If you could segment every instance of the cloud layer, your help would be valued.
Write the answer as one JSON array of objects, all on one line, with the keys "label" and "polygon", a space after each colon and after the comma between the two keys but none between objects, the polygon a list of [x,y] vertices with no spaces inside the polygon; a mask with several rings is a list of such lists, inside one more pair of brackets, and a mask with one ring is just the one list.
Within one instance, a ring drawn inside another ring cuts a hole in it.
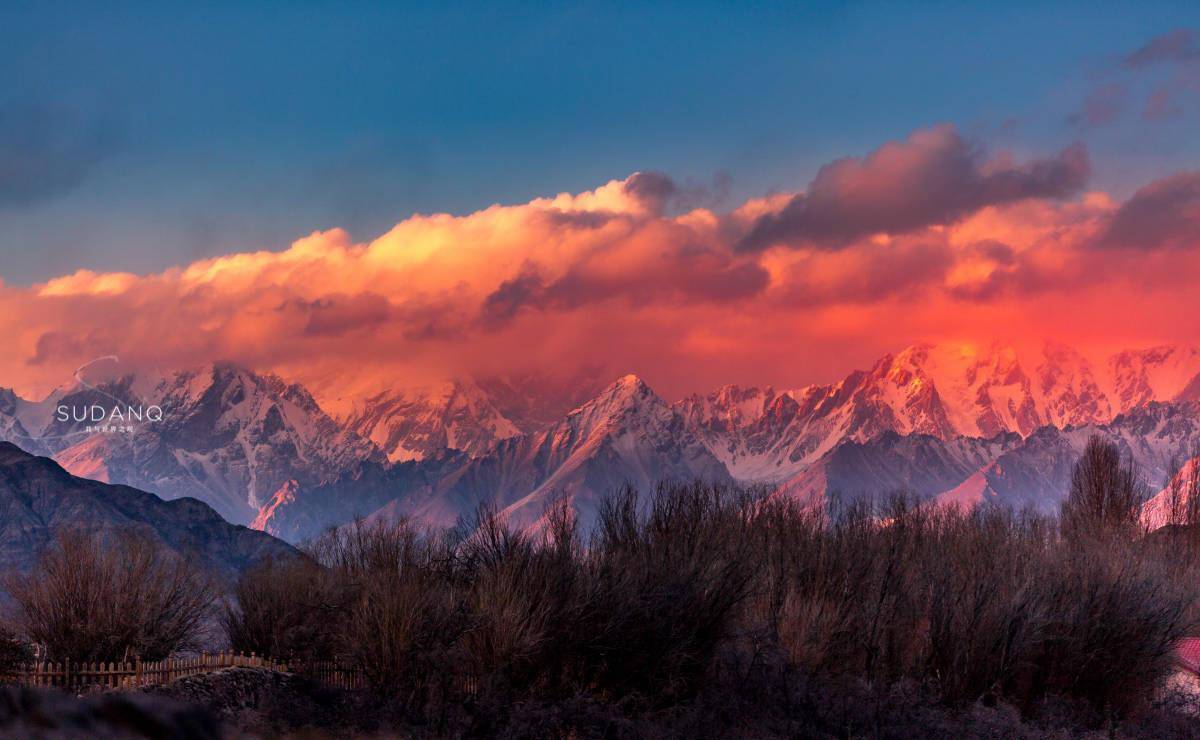
[{"label": "cloud layer", "polygon": [[34,394],[70,377],[71,369],[98,356],[115,354],[131,365],[179,366],[227,358],[310,382],[329,404],[386,386],[458,375],[540,371],[568,373],[579,367],[642,373],[669,395],[730,381],[789,384],[823,379],[915,339],[1051,337],[1079,343],[1150,341],[1195,336],[1200,320],[1191,306],[1200,237],[1200,174],[1180,172],[1145,186],[1123,204],[1086,188],[1089,160],[1082,146],[1021,161],[968,140],[951,126],[938,126],[823,167],[804,192],[775,194],[723,211],[693,206],[697,199],[661,173],[638,173],[591,190],[458,215],[413,215],[370,243],[355,243],[340,229],[313,233],[281,251],[232,254],[149,275],[81,271],[30,287],[0,286],[0,383]]}]

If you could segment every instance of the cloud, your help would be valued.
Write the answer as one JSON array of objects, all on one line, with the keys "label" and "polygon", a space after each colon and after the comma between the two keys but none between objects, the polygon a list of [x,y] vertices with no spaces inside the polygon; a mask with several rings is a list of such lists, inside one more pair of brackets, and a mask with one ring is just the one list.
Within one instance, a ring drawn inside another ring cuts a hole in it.
[{"label": "cloud", "polygon": [[1160,63],[1170,63],[1200,60],[1200,37],[1194,29],[1184,29],[1180,28],[1153,38],[1123,59],[1122,64],[1128,68],[1137,68]]},{"label": "cloud", "polygon": [[1128,86],[1121,82],[1109,82],[1097,87],[1085,97],[1081,111],[1069,117],[1069,122],[1075,125],[1100,126],[1112,123],[1123,114],[1127,106]]},{"label": "cloud", "polygon": [[109,154],[114,144],[113,133],[100,127],[86,125],[76,116],[65,110],[46,106],[19,106],[0,106],[0,208],[27,206],[54,199],[70,191],[81,183],[100,160]]},{"label": "cloud", "polygon": [[793,307],[815,307],[851,304],[861,305],[880,302],[899,296],[915,296],[939,286],[956,262],[955,250],[942,240],[916,240],[890,244],[885,248],[870,243],[857,245],[837,252],[815,252],[790,264],[780,297],[782,303]]},{"label": "cloud", "polygon": [[902,142],[889,142],[862,158],[845,158],[822,167],[806,192],[793,197],[782,210],[760,216],[737,246],[740,251],[757,251],[776,245],[836,248],[877,233],[902,234],[935,225],[952,223],[984,207],[1033,198],[1064,198],[1080,192],[1091,171],[1086,149],[1077,143],[1055,156],[1019,166],[1000,158],[987,161],[981,148],[965,139],[949,124],[915,132]]},{"label": "cloud", "polygon": [[280,306],[280,312],[296,312],[304,317],[303,335],[315,337],[340,337],[350,333],[373,329],[387,322],[392,314],[391,306],[385,297],[368,292],[355,295],[329,295],[310,301],[293,299]]},{"label": "cloud", "polygon": [[29,361],[30,365],[37,366],[63,359],[73,359],[81,356],[84,351],[82,339],[65,332],[55,331],[47,331],[37,338],[35,352]]},{"label": "cloud", "polygon": [[1118,209],[1097,241],[1098,246],[1108,248],[1128,248],[1146,250],[1162,248],[1192,248],[1200,246],[1200,172],[1193,171],[1179,173],[1151,183],[1135,192],[1133,196]]},{"label": "cloud", "polygon": [[1120,59],[1120,65],[1105,71],[1098,83],[1086,94],[1080,110],[1068,116],[1068,123],[1077,126],[1097,127],[1110,125],[1122,118],[1130,107],[1132,98],[1141,101],[1141,121],[1156,122],[1181,115],[1186,108],[1180,101],[1193,95],[1200,87],[1196,73],[1200,62],[1200,37],[1194,29],[1178,29],[1151,39],[1137,49]]},{"label": "cloud", "polygon": [[668,200],[677,193],[677,186],[669,176],[658,172],[638,172],[630,176],[624,183],[624,188],[626,192],[644,204],[652,211],[656,213],[661,213]]},{"label": "cloud", "polygon": [[[480,319],[485,326],[495,329],[511,322],[524,309],[543,311],[564,311],[615,300],[634,306],[662,303],[684,304],[709,303],[729,303],[753,298],[767,288],[771,277],[766,269],[754,262],[730,254],[724,249],[681,242],[673,246],[660,246],[643,255],[616,255],[606,250],[580,261],[555,278],[547,280],[538,265],[526,262],[516,275],[502,282],[482,303]],[[619,259],[627,265],[636,264],[636,269],[612,269],[613,262]]]},{"label": "cloud", "polygon": [[[1007,156],[987,155],[946,126],[919,132],[862,158],[835,161],[824,167],[805,194],[781,193],[746,201],[725,211],[683,206],[684,187],[660,175],[635,174],[580,193],[563,193],[461,215],[438,213],[411,216],[372,240],[357,243],[342,229],[315,232],[280,250],[228,254],[145,275],[80,270],[29,288],[0,284],[0,382],[34,395],[68,379],[73,368],[100,355],[118,355],[127,366],[184,366],[223,358],[274,372],[311,386],[322,400],[451,376],[571,371],[583,366],[644,374],[666,395],[729,382],[808,383],[908,341],[953,336],[1036,333],[1064,325],[1065,339],[1159,325],[1164,311],[1186,313],[1200,261],[1187,247],[1196,234],[1197,173],[1184,173],[1147,185],[1122,204],[1099,192],[1076,193],[1088,169],[1082,148],[1016,165]],[[747,249],[743,240],[766,223],[786,236],[786,249]],[[1170,324],[1172,332],[1200,331],[1200,321],[1184,317]]]},{"label": "cloud", "polygon": [[1143,119],[1150,121],[1156,121],[1176,117],[1183,113],[1183,109],[1174,98],[1176,90],[1164,87],[1154,91],[1148,96],[1143,113]]}]

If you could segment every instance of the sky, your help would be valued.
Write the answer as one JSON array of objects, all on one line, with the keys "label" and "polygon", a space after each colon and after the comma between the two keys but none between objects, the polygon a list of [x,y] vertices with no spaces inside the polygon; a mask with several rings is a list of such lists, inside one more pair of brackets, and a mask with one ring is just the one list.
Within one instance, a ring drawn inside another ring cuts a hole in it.
[{"label": "sky", "polygon": [[1199,321],[1192,296],[1200,241],[1200,8],[1194,3],[662,3],[384,4],[358,3],[74,4],[15,2],[0,7],[0,373],[0,383],[36,395],[96,355],[119,354],[138,364],[181,364],[224,358],[286,373],[333,393],[455,375],[596,368],[640,374],[673,396],[727,382],[795,385],[829,379],[917,340],[966,339],[1032,342],[1050,338],[1088,347],[1195,341]]}]

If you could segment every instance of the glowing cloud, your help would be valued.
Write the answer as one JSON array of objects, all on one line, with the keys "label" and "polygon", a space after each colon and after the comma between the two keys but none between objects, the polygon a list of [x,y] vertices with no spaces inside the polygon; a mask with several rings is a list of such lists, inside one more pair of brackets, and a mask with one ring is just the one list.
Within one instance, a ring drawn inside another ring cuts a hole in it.
[{"label": "glowing cloud", "polygon": [[883,146],[865,157],[839,160],[823,167],[806,192],[755,199],[726,212],[687,207],[676,184],[662,174],[638,173],[585,192],[487,208],[465,216],[414,215],[371,242],[355,243],[340,229],[311,234],[281,251],[232,254],[149,275],[81,271],[29,287],[0,286],[0,381],[32,395],[68,378],[73,367],[100,355],[116,354],[132,365],[178,366],[227,359],[277,371],[313,386],[326,401],[382,387],[455,375],[535,371],[570,372],[581,367],[641,373],[668,395],[731,381],[797,384],[829,377],[915,339],[1047,337],[1083,344],[1192,339],[1200,325],[1190,288],[1197,276],[1196,174],[1180,174],[1146,186],[1125,203],[1082,189],[1090,166],[1081,147],[1019,165],[966,140],[951,127],[939,126]]}]

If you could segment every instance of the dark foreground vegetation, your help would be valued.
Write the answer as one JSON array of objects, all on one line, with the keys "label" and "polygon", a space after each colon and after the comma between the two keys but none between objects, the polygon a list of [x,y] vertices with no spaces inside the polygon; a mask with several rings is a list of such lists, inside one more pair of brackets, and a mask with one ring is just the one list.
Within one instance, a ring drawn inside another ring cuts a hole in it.
[{"label": "dark foreground vegetation", "polygon": [[[1053,520],[985,507],[969,513],[917,505],[898,495],[879,507],[855,503],[829,517],[784,501],[698,484],[664,486],[647,498],[625,490],[607,499],[594,531],[583,537],[563,503],[547,512],[545,531],[535,536],[511,532],[489,511],[460,535],[421,532],[406,523],[348,526],[310,545],[305,558],[265,562],[238,581],[221,619],[232,648],[292,660],[338,659],[361,667],[370,685],[368,702],[355,705],[354,728],[425,736],[654,737],[1063,737],[1089,732],[1126,737],[1195,737],[1200,731],[1189,699],[1166,690],[1177,640],[1200,633],[1200,551],[1186,527],[1170,537],[1148,536],[1138,526],[1136,480],[1112,449],[1096,442],[1084,454],[1061,518]],[[29,581],[14,580],[20,629],[73,629],[41,614],[79,584],[68,579],[57,596],[45,593],[53,557]],[[161,651],[148,626],[125,627],[122,639],[88,638],[115,653],[124,642]],[[163,593],[188,580],[164,564],[153,580]],[[164,624],[179,627],[175,612],[147,599]],[[37,632],[46,644],[74,645],[73,639]]]}]

